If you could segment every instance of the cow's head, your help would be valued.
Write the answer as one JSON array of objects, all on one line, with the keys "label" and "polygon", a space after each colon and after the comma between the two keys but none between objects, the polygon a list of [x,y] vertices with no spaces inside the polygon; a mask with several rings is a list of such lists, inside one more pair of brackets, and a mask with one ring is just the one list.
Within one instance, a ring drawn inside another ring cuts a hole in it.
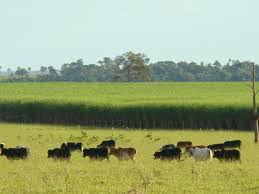
[{"label": "cow's head", "polygon": [[160,159],[161,157],[161,152],[156,152],[153,154],[154,158],[155,159]]},{"label": "cow's head", "polygon": [[85,157],[89,155],[89,149],[84,149],[83,152],[83,157]]},{"label": "cow's head", "polygon": [[188,154],[189,152],[189,156],[190,158],[193,154],[194,150],[193,148],[190,148]]},{"label": "cow's head", "polygon": [[122,148],[115,149],[117,148],[111,147],[107,150],[109,150],[109,155],[118,155],[119,154],[119,150]]},{"label": "cow's head", "polygon": [[61,148],[66,148],[67,146],[67,144],[66,143],[62,143]]}]

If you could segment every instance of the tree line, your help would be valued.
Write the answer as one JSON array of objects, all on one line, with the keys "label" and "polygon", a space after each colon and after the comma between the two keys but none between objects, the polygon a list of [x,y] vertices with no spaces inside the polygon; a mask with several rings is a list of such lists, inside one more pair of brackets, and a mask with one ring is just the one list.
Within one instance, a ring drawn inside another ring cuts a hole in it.
[{"label": "tree line", "polygon": [[[31,68],[18,67],[14,72],[9,67],[7,70],[6,75],[1,75],[0,81],[5,82],[33,81],[37,82],[60,81],[91,82],[130,82],[159,81],[164,82],[168,81],[183,82],[202,82],[206,81],[210,82],[217,81],[251,81],[251,62],[247,61],[229,60],[226,64],[222,64],[218,61],[211,63],[204,64],[206,63],[187,62],[183,61],[179,62],[169,61],[159,61],[154,63],[150,63],[150,59],[143,53],[127,52],[114,58],[105,57],[95,64],[85,64],[82,59],[69,63],[62,64],[61,69],[55,69],[52,65],[45,66],[41,66],[39,72],[36,74],[32,72]],[[259,66],[256,66],[257,72],[257,76],[259,79]]]}]

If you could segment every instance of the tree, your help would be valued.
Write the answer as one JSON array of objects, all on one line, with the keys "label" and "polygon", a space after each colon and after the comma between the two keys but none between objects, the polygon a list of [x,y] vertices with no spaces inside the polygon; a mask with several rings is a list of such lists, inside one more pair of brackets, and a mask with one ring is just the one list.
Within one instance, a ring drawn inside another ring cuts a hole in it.
[{"label": "tree", "polygon": [[43,66],[41,66],[40,69],[42,75],[46,74],[48,69],[47,67]]},{"label": "tree", "polygon": [[118,56],[115,58],[115,62],[122,70],[122,74],[125,75],[126,75],[126,79],[128,82],[133,81],[145,81],[149,80],[149,69],[147,66],[148,61],[149,63],[149,58],[147,58],[145,54],[139,53],[134,53],[130,51],[130,52],[125,53],[120,56]]},{"label": "tree", "polygon": [[25,68],[17,67],[17,70],[15,71],[15,75],[20,76],[24,76],[28,75],[28,72]]},{"label": "tree", "polygon": [[12,72],[11,68],[7,68],[7,72],[9,76],[10,74],[11,76]]},{"label": "tree", "polygon": [[87,68],[82,59],[80,59],[76,61],[71,63],[67,63],[63,64],[60,71],[62,79],[66,81],[82,81],[86,80],[86,74]]},{"label": "tree", "polygon": [[259,138],[258,135],[258,117],[257,113],[256,96],[256,72],[255,65],[256,64],[252,63],[252,84],[253,100],[253,126],[255,133],[255,137],[254,142],[257,143],[258,143]]},{"label": "tree", "polygon": [[108,57],[104,57],[102,60],[98,61],[98,66],[95,67],[98,68],[98,72],[97,76],[99,81],[119,81],[121,70],[119,66],[119,65],[116,64],[114,60]]},{"label": "tree", "polygon": [[53,66],[49,66],[48,69],[49,75],[52,77],[57,77],[58,75],[57,71],[56,70]]}]

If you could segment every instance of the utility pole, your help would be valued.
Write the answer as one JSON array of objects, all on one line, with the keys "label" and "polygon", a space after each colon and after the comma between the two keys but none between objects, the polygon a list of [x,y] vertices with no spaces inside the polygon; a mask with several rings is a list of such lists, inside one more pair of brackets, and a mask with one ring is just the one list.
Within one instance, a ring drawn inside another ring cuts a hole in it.
[{"label": "utility pole", "polygon": [[259,138],[258,137],[258,117],[257,112],[256,95],[256,72],[255,65],[256,64],[252,63],[252,76],[253,84],[252,82],[253,98],[253,126],[255,133],[255,137],[254,142],[257,143],[258,143]]}]

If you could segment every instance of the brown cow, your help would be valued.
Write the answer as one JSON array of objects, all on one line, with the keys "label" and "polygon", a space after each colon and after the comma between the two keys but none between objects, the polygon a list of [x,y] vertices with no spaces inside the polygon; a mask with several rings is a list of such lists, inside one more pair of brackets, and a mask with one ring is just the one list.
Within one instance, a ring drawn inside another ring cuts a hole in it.
[{"label": "brown cow", "polygon": [[135,160],[136,150],[135,148],[124,148],[118,147],[120,148],[111,148],[110,151],[110,155],[112,155],[116,157],[117,159],[122,160]]},{"label": "brown cow", "polygon": [[180,141],[177,143],[177,147],[182,148],[191,147],[192,146],[192,142],[190,141]]}]

